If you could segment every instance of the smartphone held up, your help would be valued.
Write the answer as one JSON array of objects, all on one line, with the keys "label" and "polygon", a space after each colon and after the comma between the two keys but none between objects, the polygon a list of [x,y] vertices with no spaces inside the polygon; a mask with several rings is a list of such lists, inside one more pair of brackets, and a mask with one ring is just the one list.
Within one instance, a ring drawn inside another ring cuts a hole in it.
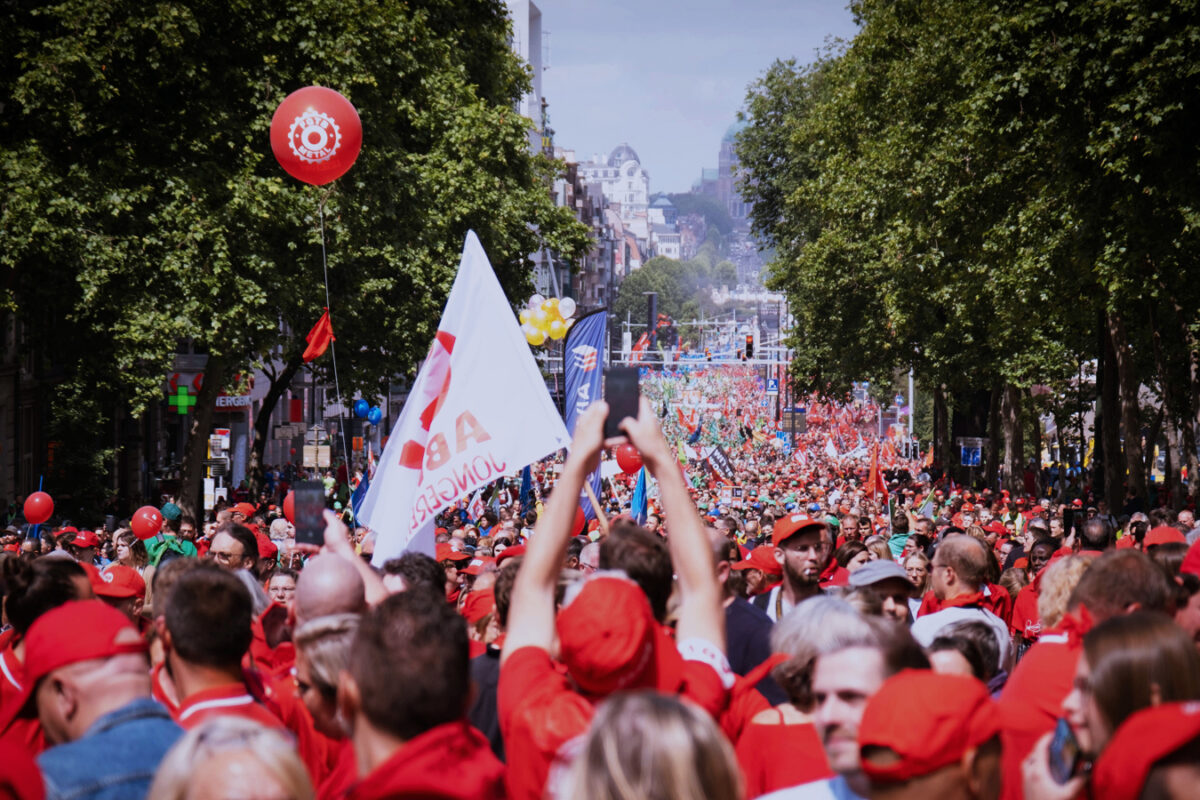
[{"label": "smartphone held up", "polygon": [[609,409],[604,428],[605,439],[613,439],[624,436],[618,425],[627,417],[637,418],[639,411],[639,375],[637,367],[609,367],[605,374],[605,400]]}]

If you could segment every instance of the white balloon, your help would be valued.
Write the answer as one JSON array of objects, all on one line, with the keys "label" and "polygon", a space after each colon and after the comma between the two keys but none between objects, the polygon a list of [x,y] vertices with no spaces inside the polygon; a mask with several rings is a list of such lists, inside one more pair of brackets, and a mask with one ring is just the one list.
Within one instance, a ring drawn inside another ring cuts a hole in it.
[{"label": "white balloon", "polygon": [[529,299],[528,306],[531,310],[540,308],[545,299],[541,294],[535,294]]},{"label": "white balloon", "polygon": [[560,314],[564,319],[566,319],[574,315],[576,308],[576,304],[574,300],[568,297],[561,299],[558,306]]}]

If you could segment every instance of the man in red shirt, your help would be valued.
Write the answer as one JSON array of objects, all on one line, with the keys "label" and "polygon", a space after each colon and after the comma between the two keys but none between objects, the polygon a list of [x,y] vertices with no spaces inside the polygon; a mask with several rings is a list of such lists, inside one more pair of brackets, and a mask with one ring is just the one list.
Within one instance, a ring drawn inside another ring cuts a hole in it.
[{"label": "man in red shirt", "polygon": [[163,640],[167,666],[180,700],[175,716],[178,723],[186,729],[194,728],[209,717],[223,715],[243,716],[270,727],[283,727],[279,719],[256,700],[246,685],[242,663],[251,643],[252,603],[249,593],[239,579],[228,571],[209,565],[198,565],[182,574],[171,588],[166,600]]},{"label": "man in red shirt", "polygon": [[504,768],[492,752],[486,738],[468,723],[465,717],[471,694],[466,624],[447,602],[424,592],[401,592],[387,598],[363,617],[352,645],[349,672],[343,672],[338,687],[339,711],[347,722],[361,780],[349,791],[349,800],[367,800],[429,797],[498,800],[504,797]]},{"label": "man in red shirt", "polygon": [[[706,528],[695,509],[675,459],[662,436],[653,410],[643,397],[637,419],[625,418],[620,425],[642,456],[646,469],[658,480],[680,600],[675,644],[655,621],[646,595],[622,572],[602,572],[588,578],[577,593],[569,592],[556,621],[556,594],[559,575],[584,481],[597,465],[606,443],[602,431],[608,408],[604,402],[594,403],[579,419],[568,460],[536,529],[513,587],[498,690],[500,724],[507,746],[509,797],[535,799],[543,796],[553,766],[567,743],[587,730],[596,702],[613,691],[649,688],[687,696],[717,716],[727,703],[733,676],[724,654],[724,616]],[[551,659],[557,631],[566,675]]]}]

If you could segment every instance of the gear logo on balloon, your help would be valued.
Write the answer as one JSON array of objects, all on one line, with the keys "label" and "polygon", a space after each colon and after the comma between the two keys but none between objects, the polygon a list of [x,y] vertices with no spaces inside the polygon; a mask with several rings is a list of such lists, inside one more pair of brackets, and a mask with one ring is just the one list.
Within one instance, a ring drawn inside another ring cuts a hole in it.
[{"label": "gear logo on balloon", "polygon": [[294,119],[288,134],[288,144],[293,154],[298,158],[308,163],[321,163],[329,160],[340,148],[342,139],[340,129],[335,120],[327,114],[309,108]]}]

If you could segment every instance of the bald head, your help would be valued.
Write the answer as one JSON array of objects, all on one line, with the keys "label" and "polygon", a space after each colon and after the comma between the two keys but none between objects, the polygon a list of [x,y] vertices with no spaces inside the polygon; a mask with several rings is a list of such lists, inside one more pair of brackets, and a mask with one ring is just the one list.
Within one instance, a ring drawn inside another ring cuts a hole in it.
[{"label": "bald head", "polygon": [[295,616],[298,625],[312,619],[333,614],[353,613],[358,614],[366,611],[365,586],[355,566],[343,558],[332,554],[320,554],[309,560],[305,565],[297,581],[294,599]]},{"label": "bald head", "polygon": [[954,570],[958,582],[962,584],[964,589],[971,591],[977,591],[985,581],[988,568],[988,559],[985,546],[975,538],[965,535],[948,536],[938,547],[935,557],[938,566],[947,566]]}]

